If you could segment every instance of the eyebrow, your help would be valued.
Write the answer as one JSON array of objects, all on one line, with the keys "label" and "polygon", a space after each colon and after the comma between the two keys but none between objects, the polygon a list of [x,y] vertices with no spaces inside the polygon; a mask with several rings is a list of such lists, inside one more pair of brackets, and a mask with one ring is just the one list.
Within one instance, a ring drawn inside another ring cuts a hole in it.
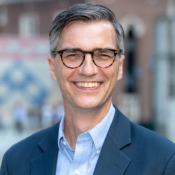
[{"label": "eyebrow", "polygon": [[[98,48],[98,47],[94,48],[93,50],[88,50],[88,51],[98,50],[99,49],[99,50],[103,50],[103,49],[105,50],[106,49],[118,50],[114,48],[110,48],[110,47]],[[60,50],[67,50],[68,48],[70,51],[71,49],[80,50],[80,51],[86,51],[81,49],[82,49],[77,47],[76,48],[66,47]],[[86,50],[87,51],[87,50]]]}]

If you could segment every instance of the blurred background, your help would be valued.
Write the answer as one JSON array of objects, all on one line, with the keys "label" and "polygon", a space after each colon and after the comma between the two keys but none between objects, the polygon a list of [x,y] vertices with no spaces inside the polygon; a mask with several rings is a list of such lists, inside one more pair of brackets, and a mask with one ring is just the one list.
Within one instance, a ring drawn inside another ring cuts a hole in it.
[{"label": "blurred background", "polygon": [[123,27],[125,32],[125,51],[124,74],[123,79],[117,83],[113,97],[113,101],[124,114],[131,120],[141,125],[157,132],[175,143],[175,0],[0,0],[0,162],[5,151],[13,144],[39,130],[49,126],[59,121],[64,114],[64,109],[62,103],[62,97],[57,83],[50,78],[49,67],[47,61],[47,57],[49,53],[49,41],[48,34],[52,21],[56,15],[70,6],[79,3],[101,4],[108,7],[115,13],[116,17]]}]

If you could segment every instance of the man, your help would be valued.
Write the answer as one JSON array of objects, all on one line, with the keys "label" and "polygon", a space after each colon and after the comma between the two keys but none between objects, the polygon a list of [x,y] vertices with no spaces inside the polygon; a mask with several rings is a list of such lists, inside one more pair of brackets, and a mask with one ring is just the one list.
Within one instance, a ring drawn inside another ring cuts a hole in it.
[{"label": "man", "polygon": [[79,4],[68,9],[57,16],[53,22],[50,32],[50,44],[51,56],[48,57],[50,68],[51,77],[58,82],[62,93],[65,111],[65,115],[59,123],[45,130],[39,132],[18,143],[10,148],[4,156],[0,173],[0,175],[93,175],[167,175],[171,175],[175,174],[175,145],[171,142],[155,133],[135,124],[131,122],[111,103],[113,90],[117,80],[121,79],[123,66],[124,54],[123,38],[124,34],[121,25],[116,21],[115,16],[109,9],[99,5],[91,5]]}]

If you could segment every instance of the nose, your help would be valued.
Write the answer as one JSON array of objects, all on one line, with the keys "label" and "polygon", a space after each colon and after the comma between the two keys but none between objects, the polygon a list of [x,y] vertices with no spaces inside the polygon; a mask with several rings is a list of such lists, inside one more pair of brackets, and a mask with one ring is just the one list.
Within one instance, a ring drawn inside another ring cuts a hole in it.
[{"label": "nose", "polygon": [[85,76],[89,77],[93,76],[98,73],[98,67],[94,64],[92,59],[92,55],[88,53],[85,54],[85,59],[83,63],[79,68],[79,73]]}]

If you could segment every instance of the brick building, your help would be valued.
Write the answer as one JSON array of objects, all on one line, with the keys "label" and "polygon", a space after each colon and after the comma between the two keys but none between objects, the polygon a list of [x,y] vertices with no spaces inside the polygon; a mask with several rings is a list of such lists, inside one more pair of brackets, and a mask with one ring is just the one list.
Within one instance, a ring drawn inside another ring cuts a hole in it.
[{"label": "brick building", "polygon": [[[122,112],[128,116],[133,121],[152,127],[153,122],[157,120],[156,115],[158,115],[159,108],[161,108],[161,104],[156,109],[157,102],[156,93],[158,88],[157,85],[160,78],[156,77],[156,48],[159,41],[156,33],[158,29],[160,19],[169,17],[166,16],[173,16],[175,11],[173,2],[175,0],[85,0],[25,0],[27,1],[19,0],[0,0],[0,32],[1,36],[13,35],[23,37],[48,37],[49,28],[54,17],[63,10],[74,4],[81,3],[91,3],[100,4],[106,6],[112,10],[121,24],[123,25],[125,32],[125,43],[126,53],[125,51],[124,75],[123,79],[117,84],[113,98],[114,103],[120,108]],[[54,104],[57,100],[53,97],[49,100]],[[157,96],[161,96],[161,91]]]}]

